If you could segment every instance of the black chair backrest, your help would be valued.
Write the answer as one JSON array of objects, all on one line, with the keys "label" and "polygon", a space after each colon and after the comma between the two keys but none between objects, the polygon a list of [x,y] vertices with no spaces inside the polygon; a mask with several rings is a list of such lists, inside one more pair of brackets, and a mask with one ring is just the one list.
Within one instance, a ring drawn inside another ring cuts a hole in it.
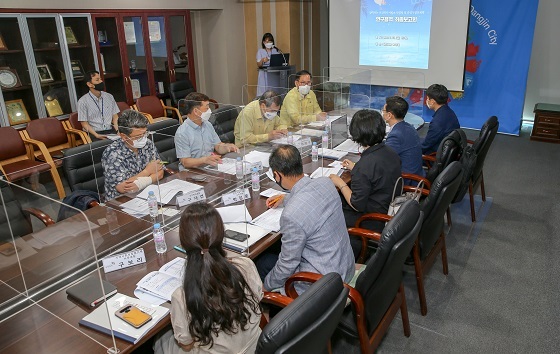
[{"label": "black chair backrest", "polygon": [[[10,185],[6,181],[5,177],[0,171],[0,201],[2,205],[0,209],[0,242],[10,242],[12,239],[12,233],[14,237],[20,237],[33,232],[32,225],[28,217],[23,213],[21,205],[15,197]],[[7,211],[8,218],[6,218],[6,213]],[[8,227],[8,219],[10,224]]]},{"label": "black chair backrest", "polygon": [[437,176],[431,187],[429,195],[422,201],[422,210],[424,213],[424,221],[421,229],[419,235],[420,254],[421,258],[425,258],[436,242],[443,230],[444,224],[444,216],[451,202],[455,196],[461,182],[462,172],[461,162],[455,161],[445,168],[439,176]]},{"label": "black chair backrest", "polygon": [[383,230],[378,248],[374,255],[367,261],[366,268],[357,279],[355,289],[361,294],[365,304],[365,310],[369,334],[371,335],[393,301],[402,281],[404,262],[410,253],[421,227],[423,218],[419,203],[411,199],[403,204],[396,215],[388,222]]},{"label": "black chair backrest", "polygon": [[209,121],[214,127],[221,141],[225,143],[235,143],[234,130],[235,123],[238,115],[238,111],[235,106],[227,105],[222,105],[214,111],[213,111]]},{"label": "black chair backrest", "polygon": [[345,306],[349,290],[343,286],[342,280],[339,274],[333,272],[325,275],[312,285],[301,295],[275,316],[263,330],[257,344],[256,353],[328,353],[328,342],[337,326]]},{"label": "black chair backrest", "polygon": [[184,98],[190,93],[195,91],[194,87],[190,80],[187,79],[183,80],[177,81],[170,83],[169,89],[173,107],[176,107],[179,100]]},{"label": "black chair backrest", "polygon": [[174,119],[165,119],[148,125],[147,130],[155,133],[153,135],[153,140],[162,160],[171,163],[178,161],[174,139],[175,134],[180,125],[178,121]]},{"label": "black chair backrest", "polygon": [[68,149],[62,151],[64,157],[63,162],[63,169],[70,187],[72,191],[79,190],[87,190],[97,192],[100,194],[104,193],[104,178],[102,165],[101,163],[102,155],[106,147],[113,142],[109,139],[95,141],[91,143]]},{"label": "black chair backrest", "polygon": [[457,161],[461,155],[463,150],[467,145],[467,139],[463,130],[459,128],[453,131],[443,139],[438,148],[436,155],[436,161],[429,170],[426,175],[426,178],[432,183],[438,175],[453,161]]},{"label": "black chair backrest", "polygon": [[477,181],[481,174],[486,156],[489,149],[497,133],[499,125],[498,119],[496,116],[492,116],[485,122],[480,131],[478,139],[474,143],[472,147],[475,151],[477,155],[477,160],[476,165],[474,168],[472,177],[473,181]]}]

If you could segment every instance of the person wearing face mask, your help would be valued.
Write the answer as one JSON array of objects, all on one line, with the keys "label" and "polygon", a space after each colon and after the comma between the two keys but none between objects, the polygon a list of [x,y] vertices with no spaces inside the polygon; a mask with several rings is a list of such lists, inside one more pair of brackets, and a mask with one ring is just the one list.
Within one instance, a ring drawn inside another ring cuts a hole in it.
[{"label": "person wearing face mask", "polygon": [[[420,139],[415,128],[403,120],[406,114],[409,106],[407,102],[404,98],[398,96],[386,97],[386,103],[382,110],[382,116],[385,121],[391,128],[386,139],[385,144],[393,149],[399,156],[401,160],[401,172],[406,173],[413,174],[424,177],[425,173],[422,167],[423,163]],[[412,184],[412,181],[406,181],[406,183]]]},{"label": "person wearing face mask", "polygon": [[253,144],[267,142],[271,140],[281,138],[287,134],[287,128],[281,121],[278,112],[280,110],[281,98],[276,92],[270,90],[263,93],[258,100],[253,101],[243,108],[237,117],[234,129],[235,143],[239,148],[245,144]]},{"label": "person wearing face mask", "polygon": [[[283,288],[285,281],[294,273],[307,271],[322,274],[337,272],[346,283],[351,279],[354,273],[354,259],[338,193],[328,178],[311,179],[304,176],[301,156],[297,148],[291,145],[281,145],[270,154],[269,163],[276,182],[284,189],[291,190],[287,196],[273,196],[266,201],[269,207],[284,206],[280,220],[281,246],[280,255],[269,253],[262,254],[256,261],[257,268],[267,290]],[[309,286],[304,284],[296,284],[296,290],[300,294]]]},{"label": "person wearing face mask", "polygon": [[89,87],[89,92],[82,96],[78,101],[78,119],[82,124],[83,129],[90,134],[92,140],[105,139],[107,134],[115,134],[118,130],[117,124],[118,114],[120,111],[113,96],[105,91],[105,85],[100,76],[99,71],[91,71],[85,74],[86,85]]},{"label": "person wearing face mask", "polygon": [[436,152],[442,140],[454,130],[460,128],[460,125],[457,117],[454,111],[447,105],[449,92],[446,87],[440,84],[433,84],[426,90],[426,105],[429,109],[434,110],[432,121],[430,122],[428,132],[422,142],[422,150],[423,154],[428,154]]},{"label": "person wearing face mask", "polygon": [[125,110],[118,119],[119,131],[119,136],[122,138],[115,141],[104,150],[102,157],[103,174],[105,178],[105,191],[107,199],[112,199],[117,197],[121,194],[132,192],[136,192],[144,188],[162,178],[164,173],[162,164],[160,160],[159,154],[153,142],[148,138],[147,129],[148,121],[146,117],[137,111],[131,110]]},{"label": "person wearing face mask", "polygon": [[[279,54],[279,52],[275,45],[274,36],[270,33],[265,33],[262,38],[261,44],[262,48],[258,49],[256,56],[257,65],[259,69],[267,69],[270,65],[270,58],[272,54]],[[261,96],[265,91],[269,88],[279,87],[279,79],[277,75],[270,75],[264,70],[258,70],[257,97]]]},{"label": "person wearing face mask", "polygon": [[179,169],[198,167],[204,165],[210,165],[215,166],[221,162],[221,155],[231,152],[240,152],[234,144],[222,143],[213,126],[209,121],[212,112],[209,106],[209,99],[206,95],[196,92],[191,92],[185,98],[185,104],[181,113],[185,115],[183,124],[177,130],[174,138],[175,142],[177,158],[180,160]]},{"label": "person wearing face mask", "polygon": [[303,70],[296,73],[295,78],[295,87],[288,92],[284,99],[280,115],[281,120],[288,126],[297,126],[301,124],[307,124],[314,121],[325,121],[327,114],[321,110],[316,98],[315,93],[311,91],[312,77],[308,71]]}]

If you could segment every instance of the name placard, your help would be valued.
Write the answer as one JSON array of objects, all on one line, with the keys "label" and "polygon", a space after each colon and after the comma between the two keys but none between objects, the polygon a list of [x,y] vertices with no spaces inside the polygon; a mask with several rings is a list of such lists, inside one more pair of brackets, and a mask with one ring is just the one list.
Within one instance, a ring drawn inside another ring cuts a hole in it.
[{"label": "name placard", "polygon": [[139,264],[146,263],[146,259],[145,254],[143,248],[139,248],[131,251],[118,254],[106,257],[102,259],[103,266],[105,273],[107,273],[118,270],[134,266]]},{"label": "name placard", "polygon": [[223,204],[227,206],[227,205],[246,200],[251,198],[251,195],[248,188],[246,188],[242,190],[241,189],[237,189],[232,192],[225,194],[222,196],[222,200]]},{"label": "name placard", "polygon": [[203,188],[201,188],[176,197],[177,207],[181,207],[197,202],[202,201],[206,199],[205,193]]}]

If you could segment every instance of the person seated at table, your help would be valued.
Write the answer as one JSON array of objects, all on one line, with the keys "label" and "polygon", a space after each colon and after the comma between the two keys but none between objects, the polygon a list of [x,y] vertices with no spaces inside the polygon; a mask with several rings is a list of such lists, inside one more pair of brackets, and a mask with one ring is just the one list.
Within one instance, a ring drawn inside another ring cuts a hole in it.
[{"label": "person seated at table", "polygon": [[384,121],[392,128],[387,136],[385,144],[393,149],[399,156],[401,160],[401,173],[415,174],[424,177],[425,173],[422,167],[423,163],[420,139],[416,130],[412,125],[404,121],[409,106],[407,102],[404,98],[398,96],[386,97],[386,103],[382,110],[382,114]]},{"label": "person seated at table", "polygon": [[446,87],[440,84],[433,84],[426,90],[426,105],[429,109],[434,110],[433,118],[429,125],[428,131],[425,138],[422,141],[422,150],[423,154],[429,154],[436,152],[442,140],[454,130],[460,128],[460,125],[457,117],[454,111],[447,105],[449,92]]},{"label": "person seated at table", "polygon": [[295,87],[288,92],[285,97],[283,103],[280,113],[280,117],[283,123],[289,127],[292,126],[297,126],[301,124],[307,124],[316,121],[324,121],[328,117],[326,113],[322,111],[317,101],[315,93],[311,90],[312,80],[311,74],[305,70],[301,70],[295,74]]},{"label": "person seated at table", "polygon": [[87,73],[84,79],[89,91],[78,100],[78,121],[80,121],[83,129],[90,134],[93,140],[102,139],[107,139],[106,134],[116,134],[117,130],[117,122],[119,110],[114,98],[110,93],[105,92],[105,85],[100,76],[99,72],[94,70]]},{"label": "person seated at table", "polygon": [[252,144],[266,142],[276,139],[281,138],[287,134],[286,125],[282,124],[278,114],[281,104],[281,98],[275,91],[268,90],[257,100],[253,101],[243,108],[239,114],[235,123],[234,131],[235,139],[235,144],[239,147],[245,144]]},{"label": "person seated at table", "polygon": [[261,314],[259,303],[263,296],[263,287],[254,263],[249,258],[238,256],[228,259],[222,246],[224,235],[224,225],[221,217],[214,207],[202,201],[188,206],[181,216],[179,230],[180,243],[186,254],[183,284],[172,293],[170,310],[172,329],[161,335],[154,343],[155,354],[166,353],[183,353],[187,351],[197,353],[254,353],[261,330],[259,326]]},{"label": "person seated at table", "polygon": [[183,123],[177,130],[175,136],[176,154],[180,162],[179,167],[180,171],[186,168],[198,167],[204,165],[210,165],[215,166],[221,162],[221,155],[231,152],[237,152],[239,151],[234,144],[222,143],[213,126],[209,121],[212,112],[209,106],[209,99],[206,95],[196,92],[191,92],[185,98],[185,105],[182,114],[186,114],[186,118]]},{"label": "person seated at table", "polygon": [[[349,131],[353,140],[363,148],[359,161],[355,163],[346,158],[341,165],[351,171],[351,181],[349,186],[338,176],[333,174],[329,176],[333,184],[339,189],[343,202],[343,208],[346,227],[353,227],[360,216],[369,213],[381,213],[386,214],[393,195],[395,184],[401,173],[401,163],[398,154],[383,142],[386,129],[386,125],[379,112],[371,110],[360,110],[354,114],[349,127]],[[369,222],[362,223],[361,227],[381,232],[384,226],[383,222]],[[353,237],[351,241],[355,254],[359,254],[361,247],[361,241]]]},{"label": "person seated at table", "polygon": [[[350,281],[354,273],[354,259],[344,218],[341,201],[336,190],[327,178],[310,179],[304,175],[301,156],[297,148],[291,145],[281,145],[274,150],[269,159],[269,165],[273,172],[275,182],[283,189],[292,191],[287,195],[273,196],[267,200],[267,206],[272,207],[284,206],[280,219],[281,247],[280,254],[267,253],[260,256],[257,262],[257,268],[267,290],[273,290],[279,288],[284,292],[283,285],[291,275],[300,272],[310,272],[322,274],[337,272],[345,282]],[[307,288],[309,284],[296,284],[296,291],[300,294]]]},{"label": "person seated at table", "polygon": [[146,117],[137,111],[131,110],[125,110],[118,119],[119,135],[122,138],[115,141],[104,150],[102,157],[102,164],[105,181],[105,191],[107,199],[113,199],[121,194],[139,191],[151,184],[162,178],[164,173],[162,164],[160,160],[159,154],[154,144],[148,137],[147,127],[148,121]]}]

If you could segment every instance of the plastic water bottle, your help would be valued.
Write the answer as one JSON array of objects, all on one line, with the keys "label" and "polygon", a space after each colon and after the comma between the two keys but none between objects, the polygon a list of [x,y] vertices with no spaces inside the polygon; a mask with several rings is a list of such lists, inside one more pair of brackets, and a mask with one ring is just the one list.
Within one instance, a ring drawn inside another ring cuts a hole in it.
[{"label": "plastic water bottle", "polygon": [[241,157],[237,157],[235,165],[236,171],[236,175],[237,179],[242,179],[244,175],[243,164]]},{"label": "plastic water bottle", "polygon": [[149,214],[152,218],[156,218],[158,214],[158,202],[156,197],[153,191],[149,191],[147,200],[148,204]]},{"label": "plastic water bottle", "polygon": [[313,142],[312,145],[311,155],[312,157],[312,161],[318,161],[318,147],[316,142]]},{"label": "plastic water bottle", "polygon": [[329,135],[328,128],[327,128],[323,131],[322,138],[322,147],[325,148],[329,148]]},{"label": "plastic water bottle", "polygon": [[260,189],[260,178],[257,167],[253,167],[252,174],[251,173],[252,190],[255,191],[259,191]]},{"label": "plastic water bottle", "polygon": [[167,251],[167,247],[165,239],[164,231],[161,227],[159,223],[155,223],[157,224],[154,224],[153,234],[156,252],[160,254],[164,253]]},{"label": "plastic water bottle", "polygon": [[289,145],[293,145],[294,141],[293,138],[293,134],[292,132],[288,132],[287,141],[287,142]]}]

